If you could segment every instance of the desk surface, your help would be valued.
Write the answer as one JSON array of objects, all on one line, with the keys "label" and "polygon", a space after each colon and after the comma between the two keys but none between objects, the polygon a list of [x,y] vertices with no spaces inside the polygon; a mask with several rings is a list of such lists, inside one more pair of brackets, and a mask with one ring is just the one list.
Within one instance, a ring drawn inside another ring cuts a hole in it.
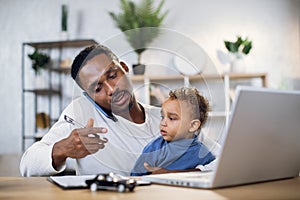
[{"label": "desk surface", "polygon": [[160,199],[190,199],[188,200],[197,199],[246,199],[300,199],[300,177],[278,181],[234,187],[211,190],[203,189],[198,189],[178,187],[170,186],[156,185],[136,187],[134,192],[121,193],[110,191],[102,191],[92,192],[88,189],[78,189],[64,190],[46,180],[46,177],[33,177],[29,178],[19,177],[0,177],[0,199],[78,199],[107,199],[105,200],[114,199],[138,200],[145,199],[153,200]]}]

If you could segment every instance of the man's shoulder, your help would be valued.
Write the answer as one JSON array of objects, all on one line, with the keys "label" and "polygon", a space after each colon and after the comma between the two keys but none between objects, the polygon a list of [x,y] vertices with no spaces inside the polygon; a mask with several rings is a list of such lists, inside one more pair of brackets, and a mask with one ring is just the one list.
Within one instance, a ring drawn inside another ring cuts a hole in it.
[{"label": "man's shoulder", "polygon": [[89,102],[86,97],[82,96],[77,96],[71,99],[73,100],[68,104],[66,108],[69,107],[74,108],[74,106],[83,106],[81,105],[87,106],[85,105],[89,104]]},{"label": "man's shoulder", "polygon": [[86,97],[82,95],[78,95],[80,96],[73,97],[72,101],[70,102],[73,103],[88,102]]},{"label": "man's shoulder", "polygon": [[80,118],[79,116],[84,113],[90,113],[94,111],[93,109],[94,109],[93,105],[89,102],[87,98],[83,96],[79,96],[75,98],[67,105],[62,113],[63,114],[68,114],[72,116],[77,116],[75,117]]}]

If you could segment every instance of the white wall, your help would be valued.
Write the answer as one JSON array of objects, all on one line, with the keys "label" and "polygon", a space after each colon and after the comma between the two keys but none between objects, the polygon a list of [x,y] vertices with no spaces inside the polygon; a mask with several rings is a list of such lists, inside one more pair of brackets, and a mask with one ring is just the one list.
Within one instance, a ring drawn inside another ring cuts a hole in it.
[{"label": "white wall", "polygon": [[[300,26],[300,1],[294,0],[253,0],[249,1],[233,0],[222,1],[218,0],[166,0],[165,7],[170,10],[165,22],[165,27],[183,34],[201,46],[211,58],[220,71],[225,67],[219,60],[217,56],[217,50],[225,52],[223,40],[234,40],[236,35],[248,36],[253,42],[253,51],[246,57],[245,62],[248,71],[265,71],[269,73],[269,85],[276,88],[281,87],[283,82],[290,83],[288,80],[300,77],[300,42],[299,38]],[[107,12],[119,10],[118,1],[104,0],[71,1],[51,0],[32,0],[28,1],[14,0],[0,0],[0,42],[0,58],[2,72],[0,76],[1,114],[0,133],[0,153],[21,152],[21,48],[23,42],[60,40],[60,6],[64,2],[69,3],[70,15],[70,39],[92,38],[99,42],[105,41],[121,32],[114,25]],[[134,63],[135,56],[130,56],[126,62]],[[147,52],[143,60],[147,62]],[[293,85],[286,85],[287,88],[293,88]]]}]

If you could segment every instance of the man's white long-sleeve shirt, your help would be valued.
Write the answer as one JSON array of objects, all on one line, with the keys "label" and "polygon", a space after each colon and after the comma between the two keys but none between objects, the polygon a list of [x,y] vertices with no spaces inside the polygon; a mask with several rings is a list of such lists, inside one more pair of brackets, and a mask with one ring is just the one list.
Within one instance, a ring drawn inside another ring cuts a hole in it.
[{"label": "man's white long-sleeve shirt", "polygon": [[20,165],[20,171],[23,176],[46,176],[59,173],[65,169],[65,165],[58,171],[53,168],[52,163],[52,148],[55,143],[69,136],[73,129],[80,128],[68,123],[64,119],[64,114],[72,118],[82,124],[86,124],[89,118],[94,118],[94,127],[104,127],[108,129],[108,133],[100,135],[108,139],[104,149],[100,149],[97,153],[89,155],[84,158],[76,159],[76,172],[78,175],[82,175],[113,172],[128,175],[136,160],[145,145],[159,134],[160,109],[156,107],[145,105],[143,105],[145,112],[145,122],[142,124],[136,124],[125,119],[119,116],[114,116],[118,119],[116,122],[106,117],[86,98],[82,96],[74,100],[62,113],[58,121],[53,126],[47,134],[43,137],[41,141],[35,143],[30,147],[26,151],[23,155]]},{"label": "man's white long-sleeve shirt", "polygon": [[[42,139],[42,140],[35,143],[24,152],[20,165],[20,171],[23,176],[47,176],[56,174],[62,171],[66,168],[66,165],[61,166],[59,170],[55,170],[52,165],[52,148],[55,143],[69,136],[73,129],[80,128],[68,123],[64,119],[64,114],[72,118],[82,124],[86,124],[89,118],[94,118],[94,127],[104,127],[108,129],[108,132],[102,136],[108,139],[104,149],[101,149],[97,152],[80,159],[76,159],[76,175],[87,175],[91,174],[115,172],[124,175],[129,175],[131,170],[146,144],[159,135],[160,112],[160,108],[147,105],[143,105],[145,113],[145,122],[142,124],[137,124],[116,115],[117,121],[114,121],[106,117],[86,98],[82,96],[72,101],[62,113],[59,119]],[[201,167],[201,170],[209,169],[212,167],[208,165]]]}]

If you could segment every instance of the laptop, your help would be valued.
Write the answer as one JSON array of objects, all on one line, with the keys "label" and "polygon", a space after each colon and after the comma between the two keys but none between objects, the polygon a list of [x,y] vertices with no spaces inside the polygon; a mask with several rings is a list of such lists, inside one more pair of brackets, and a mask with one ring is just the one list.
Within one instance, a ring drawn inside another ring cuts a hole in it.
[{"label": "laptop", "polygon": [[216,161],[216,166],[215,170],[208,172],[195,172],[173,173],[143,176],[142,180],[155,183],[200,188],[215,188],[262,182],[295,177],[299,176],[300,166],[300,91],[287,91],[264,88],[258,88],[245,86],[237,88],[237,92],[230,116],[229,123],[224,133],[225,135],[220,154]]}]

